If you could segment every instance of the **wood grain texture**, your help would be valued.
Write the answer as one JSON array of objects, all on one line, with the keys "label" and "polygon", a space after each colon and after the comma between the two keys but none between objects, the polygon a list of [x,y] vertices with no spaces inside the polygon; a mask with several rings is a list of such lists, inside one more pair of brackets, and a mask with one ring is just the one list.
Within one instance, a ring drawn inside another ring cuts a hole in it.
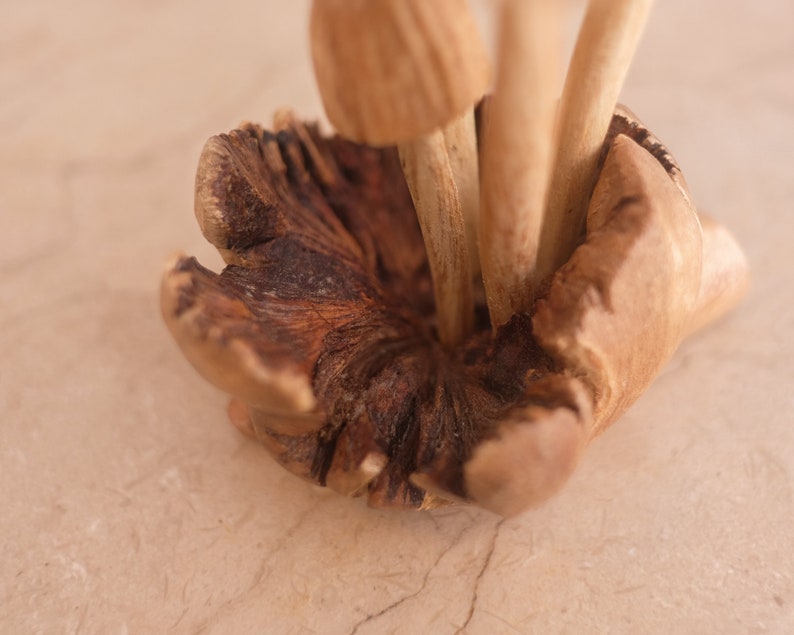
[{"label": "wood grain texture", "polygon": [[[210,381],[251,406],[250,425],[234,415],[234,425],[254,431],[279,462],[301,477],[351,495],[365,495],[372,506],[429,508],[445,501],[473,501],[497,513],[514,515],[549,498],[569,478],[587,441],[617,419],[645,390],[677,348],[691,324],[704,322],[695,315],[701,288],[721,290],[735,301],[739,293],[702,280],[703,233],[673,156],[626,110],[615,115],[590,208],[586,238],[529,311],[519,311],[494,331],[481,305],[480,321],[452,341],[433,305],[422,239],[429,241],[428,229],[413,208],[436,195],[426,184],[406,197],[406,180],[416,188],[422,179],[399,169],[393,148],[376,149],[324,136],[285,112],[277,114],[274,133],[253,125],[208,140],[198,166],[196,206],[200,226],[230,264],[217,276],[186,257],[178,260],[163,278],[163,316],[189,360]],[[746,263],[709,252],[730,270],[727,280],[741,281]],[[436,298],[440,298],[436,271],[430,266]],[[446,156],[441,132],[434,148]],[[389,243],[382,258],[379,246]]]}]

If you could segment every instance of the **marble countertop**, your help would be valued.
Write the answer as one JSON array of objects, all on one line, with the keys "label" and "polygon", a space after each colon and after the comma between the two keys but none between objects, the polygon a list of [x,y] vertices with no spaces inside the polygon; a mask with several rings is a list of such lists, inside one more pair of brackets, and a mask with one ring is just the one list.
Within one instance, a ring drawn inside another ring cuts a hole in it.
[{"label": "marble countertop", "polygon": [[322,116],[305,41],[308,1],[59,2],[45,0],[6,6],[0,26],[0,525],[0,631],[8,633],[579,633],[781,633],[794,631],[794,292],[794,37],[794,4],[788,1],[666,0],[657,4],[622,98],[677,155],[697,203],[736,233],[750,260],[754,285],[737,310],[685,343],[657,381],[620,422],[592,444],[569,485],[552,501],[508,522],[475,508],[453,507],[420,514],[378,511],[298,481],[227,423],[225,398],[199,378],[174,345],[159,316],[157,283],[167,255],[182,249],[217,270],[222,262],[200,234],[192,213],[192,185],[197,156],[206,138],[248,120],[265,122],[284,104],[310,119]]}]

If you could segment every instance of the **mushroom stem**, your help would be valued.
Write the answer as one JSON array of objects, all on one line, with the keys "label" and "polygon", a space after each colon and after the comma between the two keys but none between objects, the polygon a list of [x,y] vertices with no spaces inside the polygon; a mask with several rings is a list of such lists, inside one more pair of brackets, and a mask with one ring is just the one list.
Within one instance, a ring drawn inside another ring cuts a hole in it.
[{"label": "mushroom stem", "polygon": [[596,181],[597,162],[619,93],[652,5],[652,0],[591,0],[580,31],[564,86],[558,120],[558,139],[547,207],[542,226],[535,280],[541,281],[567,261],[583,233],[588,204]]},{"label": "mushroom stem", "polygon": [[559,51],[559,8],[556,0],[507,0],[503,3],[500,21],[500,44],[497,77],[484,132],[483,147],[480,234],[480,256],[487,301],[493,328],[508,321],[514,312],[530,310],[533,300],[533,278],[551,165]]},{"label": "mushroom stem", "polygon": [[473,109],[468,109],[462,116],[454,120],[443,129],[444,139],[455,184],[457,189],[464,221],[466,242],[472,278],[476,281],[480,276],[480,263],[478,255],[478,234],[480,199],[480,192],[477,135]]},{"label": "mushroom stem", "polygon": [[465,234],[465,224],[458,190],[456,186],[443,132],[437,130],[412,141],[401,143],[398,147],[402,166],[418,217],[426,248],[434,287],[439,338],[443,345],[450,348],[460,343],[473,329],[474,308],[469,260]]}]

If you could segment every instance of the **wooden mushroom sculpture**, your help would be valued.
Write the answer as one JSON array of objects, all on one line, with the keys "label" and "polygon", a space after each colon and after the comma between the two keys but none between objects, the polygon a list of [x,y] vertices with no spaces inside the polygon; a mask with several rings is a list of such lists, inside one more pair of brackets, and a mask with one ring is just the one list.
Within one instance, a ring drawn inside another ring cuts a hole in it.
[{"label": "wooden mushroom sculpture", "polygon": [[[365,495],[372,506],[427,508],[455,501],[471,501],[502,515],[514,515],[549,497],[566,481],[587,443],[624,412],[650,383],[684,337],[724,312],[739,298],[746,283],[746,264],[733,238],[717,224],[697,214],[678,166],[666,148],[626,109],[615,110],[597,156],[595,186],[589,199],[585,229],[570,257],[533,291],[532,305],[494,324],[484,303],[477,304],[468,331],[444,331],[439,276],[416,188],[405,181],[405,149],[366,145],[338,136],[328,137],[288,113],[277,114],[273,132],[251,124],[208,140],[200,159],[196,184],[196,214],[204,235],[218,248],[228,266],[218,275],[183,255],[170,262],[162,281],[162,308],[166,323],[189,360],[203,376],[233,396],[229,414],[236,425],[259,440],[277,461],[299,476],[347,495]],[[314,21],[333,12],[376,6],[394,16],[415,15],[445,3],[325,1],[315,3]],[[409,143],[436,133],[412,129]]]}]

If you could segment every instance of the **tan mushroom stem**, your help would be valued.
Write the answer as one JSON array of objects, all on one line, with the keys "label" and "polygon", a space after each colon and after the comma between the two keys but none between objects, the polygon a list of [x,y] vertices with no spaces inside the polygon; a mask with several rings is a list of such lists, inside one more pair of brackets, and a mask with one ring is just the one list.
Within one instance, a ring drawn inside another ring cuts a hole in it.
[{"label": "tan mushroom stem", "polygon": [[465,241],[465,224],[458,190],[455,184],[443,133],[439,130],[410,142],[400,143],[399,148],[401,162],[419,220],[428,256],[435,294],[439,339],[448,349],[458,344],[472,331],[474,314],[472,287],[468,250]]},{"label": "tan mushroom stem", "polygon": [[465,239],[468,253],[469,265],[472,280],[476,283],[480,278],[479,241],[480,195],[478,148],[474,109],[468,109],[462,116],[455,119],[443,129],[444,139],[454,182],[457,189],[465,231]]},{"label": "tan mushroom stem", "polygon": [[497,328],[518,311],[529,311],[533,301],[533,278],[552,159],[552,134],[555,115],[559,50],[559,7],[556,0],[505,0],[500,17],[499,59],[495,89],[490,101],[483,137],[481,176],[480,257],[487,301],[493,327]]},{"label": "tan mushroom stem", "polygon": [[652,0],[591,0],[580,31],[564,86],[558,118],[557,145],[547,206],[542,227],[535,279],[542,280],[566,262],[582,235],[588,203],[597,178],[597,162],[620,90],[652,5]]}]

